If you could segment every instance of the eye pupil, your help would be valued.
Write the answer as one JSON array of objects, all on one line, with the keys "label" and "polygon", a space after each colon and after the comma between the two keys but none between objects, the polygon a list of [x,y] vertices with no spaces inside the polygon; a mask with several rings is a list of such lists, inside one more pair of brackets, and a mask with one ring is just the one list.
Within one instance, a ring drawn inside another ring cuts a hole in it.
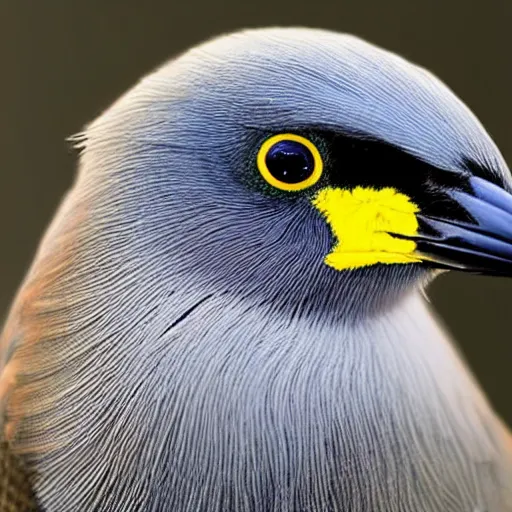
[{"label": "eye pupil", "polygon": [[313,173],[315,166],[314,158],[311,152],[305,145],[293,140],[283,140],[274,144],[268,151],[265,161],[269,172],[278,180],[282,182],[292,184],[299,183],[307,179]]}]

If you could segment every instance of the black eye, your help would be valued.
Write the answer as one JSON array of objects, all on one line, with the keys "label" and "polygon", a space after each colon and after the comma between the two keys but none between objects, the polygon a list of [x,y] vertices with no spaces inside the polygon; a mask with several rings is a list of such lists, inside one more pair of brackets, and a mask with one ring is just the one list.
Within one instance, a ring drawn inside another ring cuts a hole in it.
[{"label": "black eye", "polygon": [[321,157],[315,145],[305,138],[294,134],[281,134],[272,137],[264,142],[258,154],[257,162],[260,172],[268,183],[282,190],[291,191],[302,190],[315,184],[321,176],[323,165]]},{"label": "black eye", "polygon": [[278,180],[285,183],[298,183],[303,181],[311,175],[314,169],[314,159],[310,150],[305,146],[298,142],[290,140],[283,140],[274,144],[268,152],[265,161],[269,172]]}]

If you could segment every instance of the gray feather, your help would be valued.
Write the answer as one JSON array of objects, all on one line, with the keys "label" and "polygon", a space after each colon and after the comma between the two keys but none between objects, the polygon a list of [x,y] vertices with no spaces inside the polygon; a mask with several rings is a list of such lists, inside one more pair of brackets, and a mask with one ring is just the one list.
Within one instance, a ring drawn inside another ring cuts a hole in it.
[{"label": "gray feather", "polygon": [[[509,173],[501,155],[476,118],[444,85],[427,72],[353,37],[312,30],[274,29],[230,35],[194,49],[145,78],[86,130],[78,178],[46,237],[8,323],[9,332],[18,333],[13,359],[19,358],[19,383],[11,399],[10,416],[18,421],[13,446],[33,472],[32,484],[44,510],[202,511],[499,512],[512,511],[512,461],[505,448],[505,432],[422,299],[421,290],[431,273],[415,265],[380,267],[340,273],[322,263],[332,241],[327,224],[305,202],[280,201],[252,189],[245,179],[257,130],[320,125],[378,137],[442,168],[461,173],[467,156],[504,177]],[[27,343],[23,322],[42,324],[36,343]]]}]

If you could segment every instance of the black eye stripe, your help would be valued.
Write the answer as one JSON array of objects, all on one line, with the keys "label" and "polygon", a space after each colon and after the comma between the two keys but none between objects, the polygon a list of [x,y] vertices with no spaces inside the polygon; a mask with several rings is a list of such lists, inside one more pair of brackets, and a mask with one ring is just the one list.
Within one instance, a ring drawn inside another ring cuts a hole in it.
[{"label": "black eye stripe", "polygon": [[[464,160],[452,170],[439,168],[421,159],[404,149],[364,133],[335,131],[323,126],[304,126],[294,128],[284,132],[272,135],[261,144],[257,160],[260,174],[272,188],[288,192],[296,192],[310,188],[316,184],[349,190],[358,186],[379,189],[389,187],[394,188],[407,196],[424,211],[432,215],[449,215],[452,219],[471,221],[471,216],[447,194],[444,189],[470,191],[469,178],[473,174],[502,186],[499,175],[468,160]],[[315,170],[311,177],[299,181],[299,175],[304,172],[303,177],[307,175],[308,160],[294,144],[282,144],[282,142],[299,141],[313,154],[315,161]]]}]

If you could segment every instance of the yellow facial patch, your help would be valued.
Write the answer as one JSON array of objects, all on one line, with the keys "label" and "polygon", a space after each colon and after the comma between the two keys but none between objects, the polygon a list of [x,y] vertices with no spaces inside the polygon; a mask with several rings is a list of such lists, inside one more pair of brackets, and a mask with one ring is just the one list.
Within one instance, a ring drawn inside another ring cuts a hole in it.
[{"label": "yellow facial patch", "polygon": [[392,188],[376,189],[357,187],[352,190],[344,190],[337,188],[326,188],[319,191],[312,201],[314,205],[323,215],[329,224],[337,242],[325,259],[326,264],[338,270],[351,269],[380,263],[385,264],[404,264],[422,261],[415,253],[416,242],[393,237],[389,232],[411,236],[417,234],[418,226],[416,214],[420,210],[406,195],[399,193]]}]

